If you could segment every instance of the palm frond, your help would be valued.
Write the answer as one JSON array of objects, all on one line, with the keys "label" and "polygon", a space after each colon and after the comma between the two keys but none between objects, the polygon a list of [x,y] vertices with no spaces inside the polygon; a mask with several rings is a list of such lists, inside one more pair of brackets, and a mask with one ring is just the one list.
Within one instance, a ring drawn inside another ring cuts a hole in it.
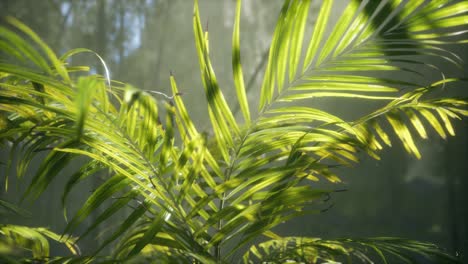
[{"label": "palm frond", "polygon": [[[8,224],[2,221],[0,224],[0,261],[7,263],[15,263],[32,258],[38,260],[48,260],[50,257],[50,240],[64,245],[69,251],[73,255],[77,256],[81,254],[80,250],[76,243],[76,238],[72,237],[66,238],[49,230],[49,229],[41,227],[33,227]],[[31,214],[23,209],[15,205],[4,200],[0,200],[0,214],[2,217],[13,214],[23,217],[30,217]]]},{"label": "palm frond", "polygon": [[423,263],[428,260],[438,263],[458,263],[457,259],[449,255],[442,253],[438,247],[432,244],[405,239],[388,237],[353,239],[343,239],[329,240],[317,238],[297,237],[285,237],[280,239],[267,241],[251,247],[243,257],[245,263],[344,263],[351,263],[354,261],[361,263],[375,263],[374,261],[379,260],[383,263]]},{"label": "palm frond", "polygon": [[[18,176],[23,177],[32,159],[42,152],[46,154],[28,186],[23,198],[35,199],[45,191],[50,183],[59,175],[68,178],[62,196],[65,218],[71,217],[65,231],[70,234],[78,229],[90,215],[101,209],[94,222],[84,230],[80,238],[90,234],[123,208],[134,208],[114,227],[109,229],[103,243],[92,253],[97,254],[104,248],[116,242],[112,259],[120,261],[157,256],[168,261],[212,263],[226,261],[255,239],[264,236],[275,239],[253,247],[245,256],[246,261],[329,261],[338,256],[368,261],[366,248],[372,250],[371,256],[385,260],[387,254],[405,261],[415,254],[452,260],[430,244],[386,238],[329,241],[309,238],[282,238],[270,229],[296,216],[326,211],[328,195],[336,189],[320,189],[313,183],[323,178],[332,183],[341,182],[333,168],[355,164],[361,151],[379,159],[379,151],[386,145],[390,146],[396,137],[410,154],[420,157],[415,134],[427,139],[429,127],[443,138],[456,133],[451,122],[468,115],[466,99],[439,97],[434,92],[462,83],[466,80],[445,77],[440,81],[422,79],[426,70],[439,71],[438,62],[428,63],[420,58],[426,56],[461,66],[460,57],[445,48],[448,43],[461,43],[457,38],[467,32],[466,3],[445,1],[351,1],[328,35],[327,28],[334,0],[324,0],[310,36],[308,28],[311,0],[287,0],[283,4],[273,36],[259,98],[258,113],[252,112],[244,82],[240,50],[240,23],[241,1],[237,0],[232,43],[232,60],[234,84],[245,124],[238,124],[220,87],[210,60],[208,32],[203,30],[197,0],[194,6],[193,26],[202,82],[205,91],[214,140],[199,132],[188,113],[174,76],[169,76],[173,95],[159,102],[149,92],[116,82],[97,76],[74,78],[72,73],[87,67],[66,65],[67,58],[90,50],[75,49],[58,58],[37,35],[18,21],[10,19],[14,29],[2,27],[0,46],[9,57],[0,62],[0,100],[1,122],[0,141],[12,141],[11,153],[23,156],[17,165]],[[349,120],[310,105],[323,97],[353,103],[357,100],[381,102],[378,107],[356,119]],[[70,213],[65,206],[70,193],[83,180],[96,175],[104,171],[101,182],[76,212]],[[88,158],[77,171],[65,176],[64,167],[79,156]],[[46,248],[41,236],[54,237],[42,229],[34,231],[34,238]],[[414,81],[403,81],[397,73],[415,75]]]},{"label": "palm frond", "polygon": [[22,226],[12,225],[1,225],[0,228],[1,239],[2,243],[10,246],[14,245],[13,252],[16,248],[21,249],[32,250],[32,257],[39,259],[44,258],[48,258],[50,249],[48,238],[65,244],[72,254],[79,254],[79,249],[76,247],[72,238],[68,238],[67,240],[63,240],[60,235],[56,234],[51,231],[44,228],[34,228]]},{"label": "palm frond", "polygon": [[[390,145],[391,141],[382,128],[390,126],[408,152],[419,158],[420,154],[413,137],[414,131],[406,123],[411,123],[422,137],[427,136],[423,127],[431,126],[445,139],[447,132],[453,134],[451,119],[457,119],[466,115],[466,104],[464,99],[451,98],[443,104],[436,103],[429,95],[448,82],[459,83],[464,80],[450,79],[425,84],[403,81],[394,74],[379,78],[371,75],[380,72],[402,72],[422,76],[423,67],[430,71],[438,67],[420,61],[421,55],[440,58],[459,67],[460,61],[458,56],[443,48],[441,43],[421,43],[414,38],[421,30],[436,32],[438,28],[415,28],[413,17],[438,11],[425,25],[429,25],[434,21],[444,20],[449,11],[443,12],[440,8],[450,10],[456,8],[445,2],[438,5],[401,1],[380,2],[376,1],[351,1],[329,35],[325,37],[323,32],[333,1],[324,1],[311,38],[304,51],[299,52],[303,45],[298,40],[306,39],[301,23],[309,6],[305,1],[285,1],[280,13],[270,48],[269,58],[260,94],[259,116],[238,140],[235,148],[225,145],[224,153],[233,152],[234,160],[227,170],[227,183],[237,187],[226,190],[224,206],[212,220],[225,218],[221,216],[229,211],[228,219],[235,215],[242,216],[249,221],[217,221],[229,227],[218,229],[223,235],[230,233],[225,241],[241,237],[241,244],[283,221],[288,215],[301,210],[304,204],[316,200],[317,196],[299,196],[291,208],[272,198],[281,193],[287,193],[307,181],[322,176],[333,182],[340,181],[331,168],[338,165],[347,165],[358,161],[358,153],[363,150],[376,159],[383,146],[380,142]],[[360,119],[348,121],[310,106],[305,106],[301,101],[329,97],[343,100],[348,98],[368,101],[379,100],[389,103]],[[451,32],[453,36],[465,32],[459,28],[465,21],[461,11],[445,24],[444,29]],[[295,70],[301,67],[297,53],[307,54],[302,64],[303,71],[298,75]],[[260,213],[261,208],[271,208],[279,210],[268,211],[268,215]],[[423,116],[429,123],[423,124],[417,116]],[[212,245],[223,238],[214,236]],[[232,137],[232,135],[216,131],[226,137]],[[451,37],[443,40],[450,43]],[[377,141],[376,135],[382,138]]]}]

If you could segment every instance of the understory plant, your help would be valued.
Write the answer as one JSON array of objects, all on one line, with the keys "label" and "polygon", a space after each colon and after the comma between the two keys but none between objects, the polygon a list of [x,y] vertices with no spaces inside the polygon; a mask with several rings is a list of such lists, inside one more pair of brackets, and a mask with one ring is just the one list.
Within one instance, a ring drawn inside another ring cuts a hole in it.
[{"label": "understory plant", "polygon": [[[341,182],[335,168],[357,163],[360,156],[367,155],[378,160],[382,148],[400,142],[408,153],[420,159],[415,137],[427,138],[430,129],[443,138],[455,134],[452,122],[468,114],[466,99],[451,97],[448,91],[466,86],[462,79],[446,78],[440,66],[463,64],[459,56],[446,49],[447,44],[466,44],[468,1],[432,0],[350,1],[336,23],[330,26],[331,9],[338,1],[322,0],[318,13],[311,12],[311,0],[286,0],[282,6],[272,38],[262,83],[258,90],[246,90],[241,62],[240,43],[241,0],[237,0],[232,39],[232,71],[236,96],[232,101],[225,98],[210,60],[209,37],[201,24],[198,3],[194,0],[193,31],[212,132],[204,133],[191,119],[174,75],[169,76],[172,94],[163,96],[158,92],[144,91],[127,84],[110,80],[108,74],[83,76],[89,67],[68,65],[69,57],[91,50],[75,49],[58,56],[27,26],[9,17],[9,26],[0,27],[0,140],[12,154],[4,166],[9,170],[15,154],[19,156],[15,171],[19,179],[24,176],[32,159],[37,156],[41,161],[23,195],[24,199],[33,200],[39,197],[58,176],[66,179],[62,200],[68,223],[61,236],[44,229],[0,223],[0,256],[7,261],[89,262],[170,263],[348,263],[392,263],[432,261],[436,263],[458,262],[456,258],[445,253],[433,244],[391,237],[330,239],[298,236],[285,237],[275,231],[275,227],[296,217],[319,212],[327,207],[324,200],[338,188],[322,189],[316,181]],[[69,193],[82,182],[97,175],[104,178],[77,211],[69,212],[66,207]],[[350,107],[368,104],[367,112],[356,118],[347,119],[318,108],[316,102],[322,100]],[[80,240],[112,218],[113,228],[106,229],[101,245],[92,252],[79,252]],[[48,237],[67,244],[71,250],[70,256],[50,256],[44,242]],[[83,165],[75,171],[63,170],[76,159]],[[428,72],[436,71],[441,77],[439,81],[429,82]],[[33,256],[13,249],[18,247],[32,249]],[[92,222],[77,234],[93,213]],[[2,202],[5,208],[15,208],[12,204]],[[233,111],[238,106],[241,114],[237,116]],[[111,218],[120,212],[125,217]]]}]

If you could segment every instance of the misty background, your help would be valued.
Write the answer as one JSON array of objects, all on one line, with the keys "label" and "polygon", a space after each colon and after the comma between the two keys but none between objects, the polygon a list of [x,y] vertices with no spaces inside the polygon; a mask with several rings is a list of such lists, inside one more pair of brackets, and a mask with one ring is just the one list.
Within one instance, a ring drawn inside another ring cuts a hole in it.
[{"label": "misty background", "polygon": [[[345,183],[333,187],[347,190],[333,195],[328,203],[331,207],[325,212],[300,218],[284,224],[277,229],[281,235],[300,235],[327,238],[354,237],[397,236],[436,243],[455,255],[463,255],[466,262],[468,253],[468,140],[468,124],[465,119],[455,123],[456,137],[441,140],[432,130],[427,141],[420,140],[422,159],[418,160],[408,155],[397,140],[391,149],[384,149],[381,160],[377,161],[363,155],[361,163],[352,168],[340,168],[339,173]],[[158,91],[170,95],[169,74],[173,73],[177,80],[191,116],[201,131],[209,131],[210,127],[196,53],[192,29],[192,1],[182,0],[95,0],[0,0],[0,17],[14,16],[29,26],[43,38],[59,55],[73,48],[90,48],[101,55],[109,68],[112,79],[127,82],[141,89]],[[250,102],[255,107],[260,88],[268,47],[282,1],[260,0],[244,0],[241,21],[241,51],[243,68]],[[235,91],[232,80],[231,57],[231,38],[235,7],[233,0],[199,0],[204,29],[208,28],[210,39],[210,51],[215,71],[222,90],[239,118],[240,112],[235,104]],[[63,231],[65,225],[60,200],[61,192],[64,182],[59,180],[35,203],[23,202],[22,206],[32,212],[32,216],[25,219],[10,219],[19,223],[35,226],[46,226],[57,232]],[[365,110],[369,106],[351,107],[329,100],[317,102],[317,107],[322,107],[349,119]],[[447,76],[467,76],[468,46],[449,47],[465,61],[465,72],[450,65],[442,66]],[[8,192],[1,191],[0,198],[13,202],[20,200],[22,189],[21,182],[14,180],[14,171],[7,172],[3,169],[2,177],[8,173],[13,183]],[[81,54],[69,60],[72,65],[91,65],[93,73],[104,74],[102,66],[95,56]],[[68,210],[72,212],[85,200],[83,193],[92,190],[95,183],[89,181],[71,194]],[[347,1],[336,1],[337,5],[332,12],[331,24],[337,20]],[[100,241],[98,236],[85,240],[85,247],[93,248]],[[5,146],[0,150],[3,162],[7,159],[9,150]],[[317,11],[319,2],[313,1],[312,12]],[[440,74],[435,73],[432,81],[441,79]],[[318,187],[329,186],[324,182],[317,182]],[[313,23],[316,16],[310,15],[309,24]],[[460,94],[468,96],[467,86]]]}]

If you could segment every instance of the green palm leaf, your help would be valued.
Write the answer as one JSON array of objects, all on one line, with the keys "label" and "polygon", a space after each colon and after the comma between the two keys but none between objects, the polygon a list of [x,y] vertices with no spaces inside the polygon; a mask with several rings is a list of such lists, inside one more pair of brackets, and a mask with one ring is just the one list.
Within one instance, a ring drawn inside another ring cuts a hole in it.
[{"label": "green palm leaf", "polygon": [[[81,254],[80,250],[76,244],[76,238],[72,237],[64,238],[46,228],[38,227],[33,227],[7,224],[2,221],[0,224],[0,246],[1,250],[0,255],[0,261],[7,263],[19,263],[26,260],[31,257],[37,260],[47,261],[50,257],[50,241],[61,243],[67,248],[70,253],[76,256]],[[0,213],[2,217],[10,214],[14,214],[25,217],[30,217],[30,213],[13,204],[3,200],[0,200]]]},{"label": "green palm leaf", "polygon": [[[445,77],[438,64],[443,61],[459,67],[463,64],[458,56],[445,48],[445,44],[462,43],[456,36],[466,33],[468,4],[445,1],[350,1],[331,31],[327,32],[331,11],[336,2],[324,0],[317,15],[310,12],[311,0],[284,0],[271,42],[264,78],[260,88],[258,113],[251,113],[241,62],[240,33],[241,1],[237,0],[232,43],[232,67],[237,100],[246,124],[238,124],[220,87],[210,60],[208,32],[203,31],[197,0],[194,6],[193,26],[195,42],[214,140],[199,132],[189,115],[174,76],[170,80],[173,96],[159,102],[151,94],[128,85],[110,81],[96,75],[74,79],[70,73],[87,67],[67,67],[66,60],[71,56],[90,51],[86,49],[75,49],[58,58],[34,32],[16,20],[9,20],[23,36],[8,28],[1,27],[0,47],[10,57],[0,63],[0,107],[3,122],[0,139],[13,142],[12,153],[18,152],[23,158],[17,165],[18,177],[24,175],[32,159],[39,153],[47,153],[26,191],[24,198],[37,198],[58,175],[68,177],[61,199],[65,203],[73,189],[82,181],[103,171],[103,180],[70,219],[65,231],[74,231],[84,224],[91,214],[103,209],[80,236],[87,235],[126,207],[134,207],[115,227],[108,229],[103,243],[92,253],[96,254],[110,245],[115,245],[112,259],[122,261],[156,256],[167,261],[213,263],[227,261],[230,256],[241,255],[243,247],[264,236],[275,239],[252,247],[244,256],[244,261],[302,261],[306,263],[339,259],[369,261],[369,257],[407,261],[416,253],[432,259],[454,260],[430,244],[386,238],[350,240],[323,240],[311,238],[283,238],[271,231],[275,226],[297,216],[320,212],[328,208],[325,200],[334,189],[319,189],[314,183],[322,178],[332,183],[341,182],[333,168],[358,162],[361,151],[379,159],[379,151],[398,138],[408,153],[420,158],[415,136],[426,138],[430,128],[443,138],[455,134],[452,121],[468,115],[467,100],[447,97],[439,98],[436,92],[447,85],[449,89],[465,80]],[[376,102],[377,107],[357,118],[342,117],[314,107],[313,103],[326,98],[352,103],[357,101]],[[66,175],[62,169],[78,155],[88,158],[76,172]],[[426,70],[438,72],[443,80],[432,83],[424,79]],[[34,239],[45,249],[44,236],[52,236],[35,229]],[[414,80],[406,81],[399,78],[399,74],[410,74]],[[420,56],[435,58],[438,62],[426,63]],[[307,25],[311,14],[317,17],[315,25]],[[364,248],[373,250],[368,257]],[[69,214],[64,203],[65,217]]]},{"label": "green palm leaf", "polygon": [[280,239],[267,241],[251,247],[249,251],[243,256],[244,263],[255,263],[259,262],[278,263],[339,263],[357,261],[360,263],[375,263],[367,256],[371,256],[380,260],[384,263],[405,262],[403,263],[416,263],[417,260],[413,259],[415,253],[422,256],[427,259],[435,260],[441,263],[457,263],[456,259],[446,254],[440,253],[439,249],[433,244],[425,243],[404,239],[387,237],[379,238],[353,239],[347,239],[327,240],[316,238],[286,237]]},{"label": "green palm leaf", "polygon": [[48,240],[49,239],[64,243],[73,254],[79,254],[79,250],[75,246],[72,238],[65,240],[61,239],[61,236],[51,231],[44,228],[36,228],[14,225],[0,225],[0,243],[4,245],[13,246],[11,250],[14,256],[15,247],[17,249],[28,249],[32,251],[33,258],[38,259],[47,259],[49,256],[50,246]]}]

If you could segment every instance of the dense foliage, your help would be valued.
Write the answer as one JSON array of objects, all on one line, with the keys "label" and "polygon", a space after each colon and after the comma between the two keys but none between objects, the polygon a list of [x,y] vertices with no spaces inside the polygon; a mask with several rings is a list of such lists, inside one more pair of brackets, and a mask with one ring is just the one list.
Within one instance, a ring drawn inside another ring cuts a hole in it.
[{"label": "dense foliage", "polygon": [[[462,79],[446,78],[441,70],[441,81],[430,83],[402,79],[400,74],[422,75],[424,68],[436,69],[441,60],[461,66],[460,57],[444,49],[446,44],[466,43],[458,37],[466,33],[468,2],[434,1],[351,1],[328,35],[327,31],[333,0],[324,0],[317,14],[310,13],[310,0],[285,0],[272,39],[257,106],[250,104],[244,82],[240,50],[240,21],[241,1],[238,0],[232,38],[232,62],[234,85],[242,118],[236,118],[218,83],[210,60],[209,35],[202,27],[197,0],[194,7],[193,29],[212,132],[203,134],[192,121],[185,105],[189,99],[180,91],[174,76],[170,76],[172,95],[138,89],[127,84],[110,80],[108,76],[82,75],[89,67],[68,65],[67,61],[75,54],[95,52],[85,49],[72,50],[59,57],[30,28],[10,17],[10,27],[1,27],[0,97],[1,127],[0,140],[21,156],[16,167],[17,178],[23,177],[32,159],[42,156],[42,162],[24,193],[24,199],[37,199],[58,176],[68,178],[62,196],[65,218],[71,214],[66,210],[68,195],[79,183],[89,178],[105,175],[101,184],[89,196],[81,208],[72,214],[64,234],[75,233],[94,212],[100,212],[77,238],[58,235],[44,228],[32,228],[1,222],[0,243],[2,260],[13,262],[22,255],[24,260],[41,259],[60,262],[115,261],[186,263],[263,262],[330,263],[356,260],[371,263],[371,259],[415,262],[425,259],[447,262],[456,260],[431,244],[389,237],[341,239],[332,240],[304,237],[282,237],[274,232],[274,227],[293,218],[326,210],[324,202],[336,189],[317,189],[315,181],[341,182],[334,168],[355,164],[362,152],[378,160],[380,150],[399,140],[407,152],[419,158],[420,154],[414,137],[428,138],[427,128],[434,129],[442,139],[455,134],[452,121],[468,115],[466,99],[446,96],[442,93],[464,85]],[[376,108],[351,121],[312,106],[317,100],[327,98],[349,101],[349,105],[367,103]],[[80,240],[117,213],[130,207],[131,211],[105,234],[105,239],[94,252],[79,252]],[[65,243],[74,257],[50,257],[47,238]],[[81,168],[71,173],[64,169],[75,160],[82,162]],[[1,207],[19,214],[21,209],[3,201]],[[420,58],[430,56],[438,62],[429,64]],[[113,252],[105,256],[100,252],[110,245]],[[32,256],[25,255],[21,248],[32,249]],[[309,17],[317,17],[309,30]],[[12,155],[6,166],[12,166]]]}]

